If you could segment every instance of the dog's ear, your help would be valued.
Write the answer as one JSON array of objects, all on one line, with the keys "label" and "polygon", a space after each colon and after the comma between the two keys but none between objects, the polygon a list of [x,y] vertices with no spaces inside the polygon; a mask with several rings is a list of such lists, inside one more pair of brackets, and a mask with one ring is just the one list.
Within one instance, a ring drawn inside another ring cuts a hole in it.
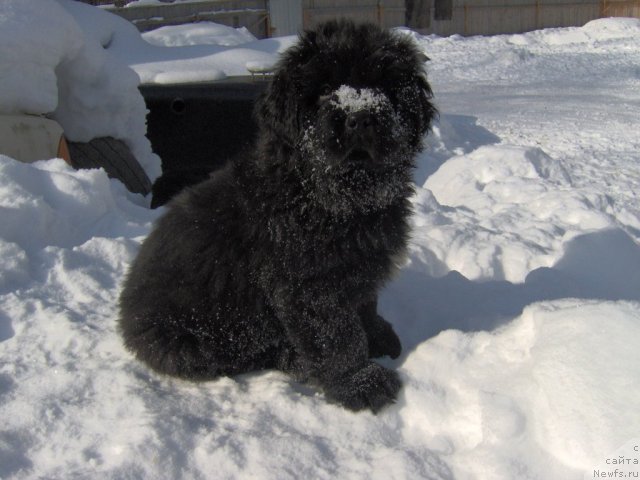
[{"label": "dog's ear", "polygon": [[433,93],[427,79],[426,72],[423,71],[417,74],[417,87],[420,93],[418,94],[421,117],[421,123],[422,135],[430,129],[432,121],[437,115],[437,108],[432,104]]},{"label": "dog's ear", "polygon": [[298,43],[287,50],[276,67],[274,75],[266,91],[259,99],[254,110],[254,117],[261,129],[276,135],[278,139],[292,146],[296,143],[301,130],[300,120],[301,84],[301,71],[317,50],[316,39],[316,31],[306,31],[300,35]]},{"label": "dog's ear", "polygon": [[408,96],[411,100],[410,110],[416,121],[416,130],[414,138],[412,138],[412,144],[419,145],[424,135],[431,127],[432,121],[436,118],[438,113],[436,108],[432,102],[433,94],[431,87],[428,81],[425,66],[429,59],[415,44],[410,43],[407,52],[406,65],[410,66],[409,71],[410,84],[412,84],[411,91]]},{"label": "dog's ear", "polygon": [[268,132],[276,136],[279,140],[291,145],[295,144],[298,129],[297,120],[297,112],[298,110],[296,90],[286,68],[280,65],[265,92],[258,100],[254,109],[254,117],[261,131]]},{"label": "dog's ear", "polygon": [[405,63],[404,68],[408,67],[402,76],[395,84],[399,86],[398,97],[402,111],[403,118],[407,120],[406,124],[410,129],[410,134],[409,143],[414,147],[418,147],[421,143],[423,136],[428,132],[431,127],[432,122],[437,115],[437,110],[432,101],[433,93],[424,71],[421,65],[413,61],[412,57],[410,62]]},{"label": "dog's ear", "polygon": [[385,42],[377,54],[377,58],[380,64],[386,65],[384,77],[391,79],[392,84],[396,86],[405,119],[409,120],[406,124],[411,126],[410,144],[415,147],[419,146],[424,134],[430,129],[432,122],[437,115],[437,108],[432,104],[433,93],[427,78],[425,65],[430,60],[413,40],[403,35],[393,34],[390,41]]},{"label": "dog's ear", "polygon": [[409,142],[414,147],[419,147],[425,134],[431,127],[432,122],[437,115],[437,110],[431,101],[433,94],[424,72],[420,71],[412,75],[412,80],[406,88],[402,96],[404,101],[405,114],[413,120],[408,124],[413,126]]}]

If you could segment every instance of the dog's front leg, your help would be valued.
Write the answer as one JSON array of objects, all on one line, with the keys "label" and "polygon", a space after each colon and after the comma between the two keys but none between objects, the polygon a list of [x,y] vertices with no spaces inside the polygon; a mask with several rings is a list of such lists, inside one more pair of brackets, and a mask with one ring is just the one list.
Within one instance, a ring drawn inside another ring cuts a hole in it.
[{"label": "dog's front leg", "polygon": [[368,360],[369,354],[368,340],[358,312],[336,295],[324,293],[322,289],[308,288],[303,292],[284,289],[280,290],[276,304],[289,341],[295,348],[301,368],[321,383],[327,395],[352,410],[370,409],[375,412],[395,399],[401,383],[396,373]]}]

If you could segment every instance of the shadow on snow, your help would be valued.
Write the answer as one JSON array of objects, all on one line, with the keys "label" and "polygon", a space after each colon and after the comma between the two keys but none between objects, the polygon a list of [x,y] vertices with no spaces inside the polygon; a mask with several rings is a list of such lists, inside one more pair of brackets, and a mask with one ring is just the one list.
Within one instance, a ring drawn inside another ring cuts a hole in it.
[{"label": "shadow on snow", "polygon": [[379,306],[381,314],[393,323],[403,343],[403,357],[421,343],[446,329],[455,329],[467,332],[495,329],[521,314],[525,307],[534,302],[567,298],[640,301],[640,247],[623,230],[611,229],[580,235],[569,242],[562,258],[552,268],[539,268],[529,273],[524,283],[516,284],[505,281],[472,281],[457,272],[453,271],[442,277],[433,277],[410,266],[402,271],[397,279],[382,292]]}]

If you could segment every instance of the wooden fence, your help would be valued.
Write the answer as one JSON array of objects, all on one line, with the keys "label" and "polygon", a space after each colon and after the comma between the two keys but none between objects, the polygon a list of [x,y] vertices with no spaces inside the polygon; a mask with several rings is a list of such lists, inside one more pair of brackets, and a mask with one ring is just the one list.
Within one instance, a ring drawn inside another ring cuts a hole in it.
[{"label": "wooden fence", "polygon": [[444,36],[453,34],[472,35],[486,35],[524,32],[544,28],[557,27],[580,26],[594,19],[612,16],[631,16],[640,17],[640,0],[408,0],[408,25],[422,33],[433,33]]},{"label": "wooden fence", "polygon": [[405,0],[351,0],[347,2],[340,0],[303,0],[303,28],[312,28],[320,22],[337,17],[345,17],[360,21],[368,21],[386,28],[402,26],[406,23],[406,13]]},{"label": "wooden fence", "polygon": [[[346,17],[361,21],[369,21],[386,28],[406,25],[422,33],[476,35],[485,35],[522,32],[552,27],[580,26],[593,19],[611,16],[640,17],[640,0],[204,0],[200,1],[108,8],[112,12],[131,21],[143,32],[161,26],[203,21],[210,21],[234,27],[245,27],[259,39],[270,36],[295,34],[304,28],[312,28],[318,23],[329,18]],[[91,4],[115,0],[82,0]]]},{"label": "wooden fence", "polygon": [[[222,0],[205,0],[198,2],[185,2],[123,7],[111,6],[108,10],[134,23],[140,31],[146,31],[163,26],[202,21],[210,21],[234,27],[245,27],[259,39],[267,36],[296,34],[302,29],[312,28],[320,22],[331,18],[345,17],[360,21],[367,21],[375,23],[386,28],[405,25],[405,0]],[[109,0],[85,0],[96,2]]]},{"label": "wooden fence", "polygon": [[601,16],[606,17],[633,17],[640,18],[640,0],[601,0]]},{"label": "wooden fence", "polygon": [[269,35],[269,18],[267,6],[267,0],[208,0],[206,1],[171,3],[123,7],[112,7],[107,10],[134,23],[141,32],[148,31],[162,26],[173,25],[203,21],[210,21],[236,28],[245,27],[254,35],[260,39]]}]

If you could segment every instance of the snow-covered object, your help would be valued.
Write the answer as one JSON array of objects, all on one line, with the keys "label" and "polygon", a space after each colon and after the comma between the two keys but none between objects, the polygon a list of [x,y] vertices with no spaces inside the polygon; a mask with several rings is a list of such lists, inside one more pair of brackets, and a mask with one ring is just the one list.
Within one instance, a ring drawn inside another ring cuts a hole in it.
[{"label": "snow-covered object", "polygon": [[160,174],[160,160],[151,151],[150,143],[146,138],[146,106],[138,90],[139,77],[130,67],[108,51],[113,33],[106,25],[93,25],[78,21],[66,9],[76,12],[97,11],[109,19],[113,16],[88,6],[67,0],[5,0],[0,7],[0,112],[11,113],[47,114],[59,122],[69,140],[85,142],[97,137],[111,136],[125,141],[152,180]]},{"label": "snow-covered object", "polygon": [[25,113],[38,114],[53,112],[58,104],[58,96],[56,67],[63,62],[77,55],[82,46],[82,33],[75,21],[60,8],[58,4],[52,1],[39,2],[34,0],[28,1],[6,0],[0,8],[0,90],[0,111],[4,113]]},{"label": "snow-covered object", "polygon": [[[116,15],[69,0],[59,0],[89,34],[98,34],[108,42],[107,50],[133,69],[138,75],[142,83],[165,84],[212,81],[232,76],[250,75],[246,64],[274,65],[277,61],[278,54],[294,42],[296,37],[273,38],[261,40],[252,40],[249,32],[238,28],[233,33],[229,27],[213,24],[204,27],[199,23],[190,26],[168,27],[143,34],[151,43],[145,41],[132,24]],[[191,28],[193,34],[188,33]]]},{"label": "snow-covered object", "polygon": [[[0,155],[0,478],[64,478],[455,479],[502,480],[507,479],[584,480],[637,471],[640,416],[640,193],[639,83],[640,43],[637,20],[605,19],[577,29],[559,29],[496,37],[425,37],[409,32],[432,59],[427,68],[441,114],[418,165],[413,237],[407,265],[381,294],[380,310],[399,334],[405,350],[399,360],[381,362],[398,370],[405,383],[398,403],[377,414],[348,412],[275,371],[195,384],[154,375],[124,350],[116,329],[117,299],[123,275],[158,214],[101,171],[74,171],[60,160],[23,164]],[[6,5],[22,4],[0,1],[0,18],[7,18]]]},{"label": "snow-covered object", "polygon": [[[110,136],[124,140],[152,180],[161,173],[160,160],[152,151],[146,136],[145,103],[137,88],[141,82],[165,84],[219,80],[228,76],[251,74],[246,65],[257,64],[265,71],[276,63],[278,53],[293,42],[293,37],[256,41],[248,31],[216,25],[174,28],[149,34],[158,43],[184,45],[171,48],[147,43],[130,22],[100,9],[73,0],[5,0],[0,5],[0,87],[0,113],[48,114],[59,122],[70,140],[85,142],[97,137]],[[178,32],[193,43],[210,43],[190,46],[187,40],[172,40]],[[197,30],[193,36],[186,33],[189,28]],[[243,44],[241,49],[225,46]]]}]

